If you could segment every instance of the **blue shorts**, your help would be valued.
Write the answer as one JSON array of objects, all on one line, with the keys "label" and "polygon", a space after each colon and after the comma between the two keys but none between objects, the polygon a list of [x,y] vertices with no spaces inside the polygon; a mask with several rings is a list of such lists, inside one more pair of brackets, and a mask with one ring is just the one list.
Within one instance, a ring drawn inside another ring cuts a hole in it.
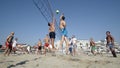
[{"label": "blue shorts", "polygon": [[68,37],[67,36],[67,32],[66,28],[63,28],[62,31],[62,36]]},{"label": "blue shorts", "polygon": [[112,43],[108,43],[109,48],[113,48],[113,47]]},{"label": "blue shorts", "polygon": [[72,53],[72,47],[69,48],[70,53]]}]

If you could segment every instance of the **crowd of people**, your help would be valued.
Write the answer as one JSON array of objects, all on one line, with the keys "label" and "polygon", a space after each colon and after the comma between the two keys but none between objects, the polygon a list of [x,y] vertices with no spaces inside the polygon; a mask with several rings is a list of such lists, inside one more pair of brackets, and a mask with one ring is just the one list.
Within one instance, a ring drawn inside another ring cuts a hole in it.
[{"label": "crowd of people", "polygon": [[[77,39],[74,34],[71,38],[68,39],[66,22],[65,21],[65,17],[63,13],[60,17],[60,23],[59,27],[61,31],[62,37],[61,35],[60,45],[59,43],[60,47],[59,49],[62,49],[63,42],[65,42],[66,46],[65,50],[66,50],[65,52],[67,56],[69,54],[73,56],[77,55]],[[53,17],[53,21],[48,23],[49,30],[49,34],[46,34],[45,38],[44,39],[44,43],[43,45],[41,40],[39,40],[35,48],[36,54],[38,54],[38,55],[43,53],[45,56],[47,51],[54,52],[58,49],[55,48],[54,42],[56,37],[55,30],[55,20]],[[5,56],[9,56],[12,51],[14,54],[15,54],[17,50],[16,47],[18,45],[17,42],[18,39],[17,38],[14,39],[14,34],[14,32],[11,32],[9,36],[7,38],[5,43],[6,47],[4,54]],[[109,49],[111,52],[113,56],[113,57],[117,57],[117,56],[114,49],[114,39],[110,33],[110,31],[107,31],[106,34],[106,38],[107,42],[106,47],[109,48]],[[94,55],[96,55],[95,48],[96,50],[95,45],[96,45],[93,39],[93,38],[90,39],[91,53]],[[28,45],[26,49],[28,54],[31,52],[31,47],[29,46]],[[14,41],[13,42],[13,38],[14,40]]]}]

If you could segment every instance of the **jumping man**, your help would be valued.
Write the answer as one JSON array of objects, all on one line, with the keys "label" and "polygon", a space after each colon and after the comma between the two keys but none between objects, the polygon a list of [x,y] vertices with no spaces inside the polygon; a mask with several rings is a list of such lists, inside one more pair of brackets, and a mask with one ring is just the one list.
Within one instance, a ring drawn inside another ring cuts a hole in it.
[{"label": "jumping man", "polygon": [[62,14],[60,17],[60,26],[59,26],[61,30],[62,35],[60,44],[62,47],[64,40],[66,44],[66,54],[68,54],[68,47],[69,43],[67,37],[67,35],[66,24],[64,15]]}]

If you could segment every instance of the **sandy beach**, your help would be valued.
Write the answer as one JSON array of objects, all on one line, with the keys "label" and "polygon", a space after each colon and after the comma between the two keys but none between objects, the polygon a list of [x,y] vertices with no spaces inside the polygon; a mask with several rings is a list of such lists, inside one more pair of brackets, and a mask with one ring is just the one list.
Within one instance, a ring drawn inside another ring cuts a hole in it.
[{"label": "sandy beach", "polygon": [[48,52],[46,56],[44,55],[28,54],[20,55],[16,55],[4,56],[1,52],[0,57],[0,68],[119,68],[120,66],[120,57],[119,53],[117,58],[113,58],[111,54],[109,56],[105,55],[101,56],[102,55],[92,56],[94,55],[88,56],[84,54],[81,54],[77,56],[64,55],[60,54],[56,54],[56,56],[53,56],[49,53]]}]

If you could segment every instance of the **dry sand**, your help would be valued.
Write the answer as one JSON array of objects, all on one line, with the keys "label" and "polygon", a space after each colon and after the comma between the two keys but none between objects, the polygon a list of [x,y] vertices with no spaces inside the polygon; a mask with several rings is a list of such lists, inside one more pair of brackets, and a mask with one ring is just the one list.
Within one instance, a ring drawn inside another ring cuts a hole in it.
[{"label": "dry sand", "polygon": [[0,54],[0,68],[120,68],[120,56],[119,54],[117,58],[113,58],[110,54],[110,56],[105,55],[103,56],[98,55],[96,56],[89,56],[82,54],[81,54],[78,56],[72,57],[74,56],[66,55],[62,55],[58,54],[55,56],[53,56],[50,54],[48,52],[46,56],[42,55],[31,54],[17,55],[10,55],[9,57],[7,56],[3,56],[3,54]]}]

